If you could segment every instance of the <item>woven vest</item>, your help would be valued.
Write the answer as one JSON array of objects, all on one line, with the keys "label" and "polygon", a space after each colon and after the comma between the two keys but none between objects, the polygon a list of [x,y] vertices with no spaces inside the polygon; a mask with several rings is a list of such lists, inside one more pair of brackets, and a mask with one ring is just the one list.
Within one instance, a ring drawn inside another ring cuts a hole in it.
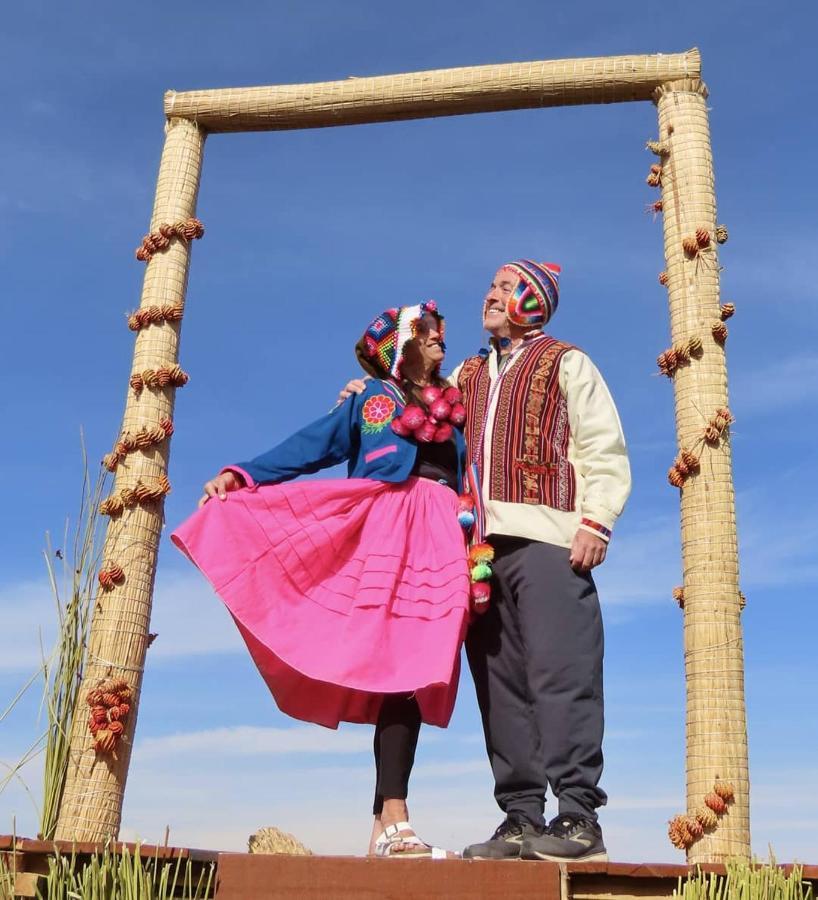
[{"label": "woven vest", "polygon": [[484,486],[488,476],[489,500],[544,505],[562,511],[574,511],[576,498],[576,475],[567,455],[570,433],[567,405],[559,386],[559,361],[571,346],[546,336],[522,351],[520,357],[502,377],[499,384],[488,473],[483,472],[483,445],[491,388],[488,359],[478,356],[467,359],[459,371],[458,386],[463,394],[467,417],[465,433],[470,461],[478,463]]}]

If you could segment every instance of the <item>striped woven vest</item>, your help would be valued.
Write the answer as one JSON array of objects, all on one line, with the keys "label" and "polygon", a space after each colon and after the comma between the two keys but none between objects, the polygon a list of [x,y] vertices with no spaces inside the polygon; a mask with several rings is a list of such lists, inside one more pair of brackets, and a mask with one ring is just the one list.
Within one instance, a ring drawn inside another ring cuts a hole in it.
[{"label": "striped woven vest", "polygon": [[488,477],[489,499],[499,501],[543,505],[562,511],[574,511],[576,498],[576,475],[567,455],[570,432],[567,405],[559,386],[559,363],[562,356],[571,346],[546,336],[525,349],[502,378],[499,385],[488,474],[483,471],[483,441],[491,387],[488,360],[479,356],[469,358],[463,363],[458,380],[467,413],[465,434],[470,461],[478,463],[484,486]]}]

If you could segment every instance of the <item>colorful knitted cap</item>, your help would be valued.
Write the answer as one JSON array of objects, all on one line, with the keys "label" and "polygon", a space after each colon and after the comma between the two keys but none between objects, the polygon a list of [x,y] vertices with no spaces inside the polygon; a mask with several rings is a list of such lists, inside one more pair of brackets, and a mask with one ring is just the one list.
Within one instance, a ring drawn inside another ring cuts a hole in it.
[{"label": "colorful knitted cap", "polygon": [[406,344],[417,336],[420,324],[426,314],[433,314],[437,319],[442,344],[444,328],[443,320],[433,299],[416,305],[388,309],[375,318],[366,329],[363,336],[356,346],[356,352],[360,362],[364,369],[380,377],[384,375],[400,378],[400,370],[403,360],[403,355]]},{"label": "colorful knitted cap", "polygon": [[506,313],[509,321],[520,326],[533,328],[544,326],[554,314],[558,306],[560,267],[552,263],[536,263],[530,260],[518,260],[504,265],[502,269],[511,271],[520,280],[506,306]]}]

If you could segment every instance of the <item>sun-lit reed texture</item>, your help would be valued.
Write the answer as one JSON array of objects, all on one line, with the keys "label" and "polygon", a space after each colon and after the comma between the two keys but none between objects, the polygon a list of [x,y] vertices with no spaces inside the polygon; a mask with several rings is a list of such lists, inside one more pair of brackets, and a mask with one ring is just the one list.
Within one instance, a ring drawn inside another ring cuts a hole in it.
[{"label": "sun-lit reed texture", "polygon": [[699,77],[701,65],[699,50],[693,49],[684,53],[551,60],[425,71],[387,76],[351,78],[342,81],[182,92],[168,91],[165,97],[165,115],[192,119],[209,132],[236,132],[312,128],[540,107],[649,100],[656,86],[675,79]]},{"label": "sun-lit reed texture", "polygon": [[718,861],[750,855],[749,788],[737,544],[729,430],[714,442],[704,443],[702,436],[714,411],[728,406],[725,347],[710,335],[712,322],[719,319],[719,265],[714,245],[702,254],[685,249],[685,239],[701,230],[713,235],[716,227],[716,204],[705,86],[697,80],[679,80],[656,89],[659,120],[659,138],[667,147],[661,175],[666,266],[672,344],[677,345],[701,336],[703,353],[692,365],[680,367],[673,377],[678,449],[696,448],[700,455],[700,470],[681,487],[681,517],[684,594],[684,649],[687,692],[687,810],[698,808],[716,780],[724,779],[735,786],[735,799],[714,830],[707,831],[687,850],[690,862]]},{"label": "sun-lit reed texture", "polygon": [[[103,565],[121,567],[125,579],[97,593],[85,675],[78,699],[84,710],[75,719],[71,737],[71,757],[55,835],[58,839],[99,841],[118,834],[147,645],[157,552],[163,519],[163,498],[132,504],[112,516],[103,551]],[[188,220],[195,215],[205,134],[190,121],[173,120],[168,123],[150,230],[155,231],[163,224]],[[95,752],[87,725],[85,697],[106,675],[127,680],[132,690],[132,702],[124,735],[118,743],[116,755]],[[188,276],[191,241],[175,240],[147,261],[140,308],[166,305],[177,307],[184,305]],[[117,465],[112,497],[136,488],[139,482],[150,490],[162,489],[168,466],[169,438],[129,452]],[[176,317],[150,323],[136,332],[132,372],[174,367],[178,362],[180,319]],[[156,429],[161,421],[172,421],[175,387],[171,384],[146,386],[138,391],[129,386],[121,433],[136,434],[142,429]]]}]

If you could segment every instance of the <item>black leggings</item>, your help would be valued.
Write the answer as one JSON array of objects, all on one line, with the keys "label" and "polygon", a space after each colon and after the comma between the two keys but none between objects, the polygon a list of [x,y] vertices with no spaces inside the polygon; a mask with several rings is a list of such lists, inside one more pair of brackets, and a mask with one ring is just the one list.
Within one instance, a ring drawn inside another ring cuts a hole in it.
[{"label": "black leggings", "polygon": [[384,696],[374,736],[374,752],[376,772],[376,782],[373,815],[380,815],[383,809],[384,798],[395,799],[406,799],[408,794],[408,783],[414,761],[421,723],[421,714],[414,695],[392,694]]}]

